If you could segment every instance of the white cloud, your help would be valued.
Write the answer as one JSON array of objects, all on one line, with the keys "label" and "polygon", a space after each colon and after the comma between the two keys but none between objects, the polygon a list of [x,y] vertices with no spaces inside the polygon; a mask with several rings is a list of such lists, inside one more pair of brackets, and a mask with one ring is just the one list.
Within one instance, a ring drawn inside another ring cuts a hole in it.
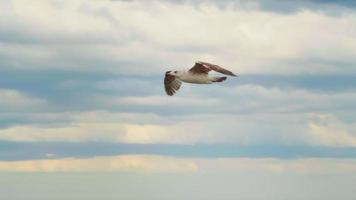
[{"label": "white cloud", "polygon": [[218,105],[219,101],[218,99],[210,98],[200,99],[202,98],[184,97],[177,97],[173,98],[168,96],[148,96],[144,97],[126,97],[118,98],[115,102],[116,104],[126,106],[126,105],[135,106],[135,105],[140,106],[166,106],[171,107],[176,110],[175,106],[184,107],[197,107],[195,106],[202,107]]},{"label": "white cloud", "polygon": [[331,146],[349,146],[356,147],[356,131],[355,133],[356,124],[346,124],[340,121],[333,116],[329,115],[321,115],[318,121],[310,122],[308,126],[308,130],[307,132],[310,138],[312,144]]},{"label": "white cloud", "polygon": [[[334,111],[338,109],[342,110],[352,108],[354,104],[353,98],[354,100],[356,98],[356,94],[352,92],[325,93],[312,91],[301,89],[281,89],[277,87],[271,88],[267,88],[257,85],[241,85],[243,86],[238,86],[232,89],[225,89],[224,94],[230,95],[229,96],[228,100],[238,102],[240,104],[230,104],[229,108],[237,111],[258,112],[271,112],[275,113],[300,112],[304,113],[309,112],[327,112]],[[222,90],[224,88],[218,88]]]},{"label": "white cloud", "polygon": [[127,172],[131,171],[135,172],[192,172],[197,170],[197,167],[194,162],[188,160],[165,157],[146,155],[148,156],[132,155],[125,156],[97,157],[85,159],[68,158],[66,159],[35,160],[25,161],[0,161],[0,171],[12,171],[35,172],[70,172],[93,171],[123,171]]},{"label": "white cloud", "polygon": [[75,123],[71,124],[66,124],[65,126],[45,127],[32,126],[22,125],[10,127],[4,129],[0,129],[0,139],[14,141],[72,141],[76,142],[83,141],[117,141],[120,136],[125,133],[125,128],[122,124],[106,123]]},{"label": "white cloud", "polygon": [[356,159],[320,159],[316,158],[300,159],[283,160],[279,159],[267,158],[262,159],[240,158],[220,158],[218,159],[199,159],[197,162],[196,160],[198,168],[202,171],[212,171],[235,172],[259,172],[264,171],[278,173],[315,173],[319,174],[330,173],[346,173],[344,172],[354,173],[356,170]]},{"label": "white cloud", "polygon": [[[28,123],[24,124],[15,124],[0,130],[0,139],[15,141],[108,141],[130,143],[166,143],[183,144],[206,143],[272,144],[309,145],[334,146],[355,146],[355,118],[348,118],[348,122],[338,116],[335,111],[340,109],[342,111],[353,106],[356,97],[352,92],[330,93],[316,93],[304,90],[282,90],[278,88],[267,88],[251,85],[244,85],[230,89],[218,88],[221,94],[227,98],[222,99],[197,96],[187,98],[179,97],[170,98],[161,96],[137,97],[124,97],[105,99],[106,103],[138,110],[149,109],[154,113],[122,113],[118,111],[67,112],[55,113],[11,114],[0,114],[0,118],[9,119],[17,118]],[[326,115],[333,116],[324,122],[320,122],[319,115]],[[169,110],[169,115],[158,113],[157,108],[165,111]],[[173,115],[182,111],[186,114]],[[214,89],[208,93],[214,93]],[[13,99],[8,102],[15,102]]]},{"label": "white cloud", "polygon": [[[19,39],[19,42],[23,42],[22,39],[28,39],[34,41],[49,43],[56,43],[65,42],[68,44],[95,42],[116,42],[120,37],[122,42],[130,36],[130,31],[121,25],[117,19],[111,17],[108,8],[103,7],[101,2],[86,3],[85,1],[64,1],[60,2],[48,1],[37,1],[27,6],[23,5],[24,1],[1,2],[0,7],[2,15],[0,25],[8,28],[1,32],[8,33],[15,32],[19,35],[14,35],[15,39]],[[121,29],[115,29],[118,25]],[[7,38],[12,39],[11,36]]]},{"label": "white cloud", "polygon": [[0,52],[4,62],[13,67],[26,68],[66,68],[76,70],[92,70],[109,71],[124,74],[137,74],[144,75],[157,74],[173,67],[178,68],[192,65],[194,60],[204,60],[224,65],[241,74],[254,73],[280,74],[311,73],[321,74],[330,73],[354,73],[356,47],[355,32],[356,14],[351,11],[341,16],[333,16],[307,10],[286,15],[256,9],[252,10],[233,7],[222,9],[211,3],[195,5],[189,4],[176,4],[159,1],[150,2],[138,1],[68,1],[58,2],[38,1],[28,6],[21,1],[13,1],[0,3],[1,18],[0,27],[5,27],[0,34],[5,35],[7,43],[0,46]]},{"label": "white cloud", "polygon": [[0,171],[40,172],[86,172],[90,171],[111,172],[144,172],[148,173],[161,172],[198,173],[215,172],[234,173],[248,173],[252,172],[256,173],[260,172],[279,173],[317,174],[336,173],[352,173],[356,172],[356,163],[355,159],[319,159],[315,158],[309,159],[304,159],[284,160],[268,158],[264,159],[238,158],[201,159],[189,158],[177,158],[161,156],[145,155],[124,155],[122,156],[112,156],[104,157],[82,158],[50,159],[42,160],[16,161],[0,161]]},{"label": "white cloud", "polygon": [[28,95],[16,90],[10,89],[1,89],[0,87],[0,110],[5,111],[17,111],[21,110],[23,111],[27,111],[35,109],[43,108],[49,105],[46,101],[46,100]]},{"label": "white cloud", "polygon": [[[355,124],[347,124],[336,119],[329,120],[330,125],[324,125],[319,122],[318,114],[285,114],[231,115],[224,114],[212,115],[170,116],[160,116],[152,114],[113,114],[105,112],[90,112],[88,113],[72,113],[67,115],[72,117],[69,121],[56,124],[42,125],[31,124],[27,125],[17,125],[8,127],[0,130],[0,139],[11,141],[70,141],[74,142],[93,141],[99,141],[129,143],[157,143],[180,144],[211,143],[261,144],[265,143],[274,144],[307,145],[336,146],[355,146],[355,137],[345,130],[352,130]],[[58,120],[58,117],[52,116],[53,120]]]},{"label": "white cloud", "polygon": [[8,118],[15,119],[26,122],[36,125],[57,124],[61,125],[71,123],[116,123],[120,122],[125,123],[129,123],[152,124],[166,124],[170,121],[162,119],[159,115],[152,113],[133,113],[117,112],[113,112],[98,110],[94,111],[80,112],[69,111],[65,112],[46,112],[24,113],[0,113],[0,118],[4,119]]}]

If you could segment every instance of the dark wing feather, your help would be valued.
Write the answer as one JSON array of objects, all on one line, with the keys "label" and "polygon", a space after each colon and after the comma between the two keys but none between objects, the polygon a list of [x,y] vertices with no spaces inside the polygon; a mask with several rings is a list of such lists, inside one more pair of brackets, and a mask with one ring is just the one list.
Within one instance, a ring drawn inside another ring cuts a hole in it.
[{"label": "dark wing feather", "polygon": [[204,62],[196,62],[194,66],[189,70],[190,72],[198,74],[207,74],[212,70],[223,74],[232,76],[236,76],[235,74],[230,71],[223,68],[217,65],[212,64]]},{"label": "dark wing feather", "polygon": [[167,94],[167,95],[172,96],[180,87],[182,83],[177,78],[176,80],[175,76],[174,76],[167,74],[165,76],[164,82],[165,90]]}]

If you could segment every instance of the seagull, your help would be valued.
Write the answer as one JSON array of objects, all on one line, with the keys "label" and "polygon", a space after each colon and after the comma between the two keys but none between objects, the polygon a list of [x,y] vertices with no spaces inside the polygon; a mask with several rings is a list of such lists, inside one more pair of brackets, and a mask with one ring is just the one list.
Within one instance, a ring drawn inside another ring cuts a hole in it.
[{"label": "seagull", "polygon": [[212,77],[207,74],[211,71],[215,71],[226,75],[233,76],[238,76],[236,75],[230,71],[225,69],[220,66],[213,64],[212,64],[205,62],[197,61],[195,64],[189,71],[168,71],[165,73],[164,84],[166,93],[170,96],[174,95],[176,91],[178,91],[182,83],[183,82],[187,83],[200,84],[211,84],[217,82],[221,82],[225,81],[228,77]]}]

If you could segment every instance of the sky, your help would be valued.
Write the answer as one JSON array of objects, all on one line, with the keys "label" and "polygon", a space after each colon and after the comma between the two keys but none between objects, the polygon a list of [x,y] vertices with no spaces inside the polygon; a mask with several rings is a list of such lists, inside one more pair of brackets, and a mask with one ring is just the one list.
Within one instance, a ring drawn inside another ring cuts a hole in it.
[{"label": "sky", "polygon": [[[2,0],[0,7],[0,198],[13,200],[80,199],[176,200],[181,199],[240,199],[257,200],[340,199],[351,200],[356,198],[353,186],[356,180],[356,26],[356,3],[352,1],[316,0],[286,1],[268,0],[195,0],[156,0],[150,1],[136,0],[92,0],[52,0],[48,1]],[[210,85],[183,84],[181,89],[172,98],[165,94],[163,84],[164,73],[169,70],[188,70],[198,60],[222,65],[240,76],[221,83]]]}]

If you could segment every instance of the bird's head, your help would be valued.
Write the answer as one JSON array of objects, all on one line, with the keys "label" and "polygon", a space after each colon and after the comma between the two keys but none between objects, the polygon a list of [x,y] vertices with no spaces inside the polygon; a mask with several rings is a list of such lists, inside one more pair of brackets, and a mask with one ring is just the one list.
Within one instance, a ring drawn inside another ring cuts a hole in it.
[{"label": "bird's head", "polygon": [[167,70],[166,75],[171,75],[177,77],[175,76],[179,76],[180,72],[178,71],[168,71]]}]

